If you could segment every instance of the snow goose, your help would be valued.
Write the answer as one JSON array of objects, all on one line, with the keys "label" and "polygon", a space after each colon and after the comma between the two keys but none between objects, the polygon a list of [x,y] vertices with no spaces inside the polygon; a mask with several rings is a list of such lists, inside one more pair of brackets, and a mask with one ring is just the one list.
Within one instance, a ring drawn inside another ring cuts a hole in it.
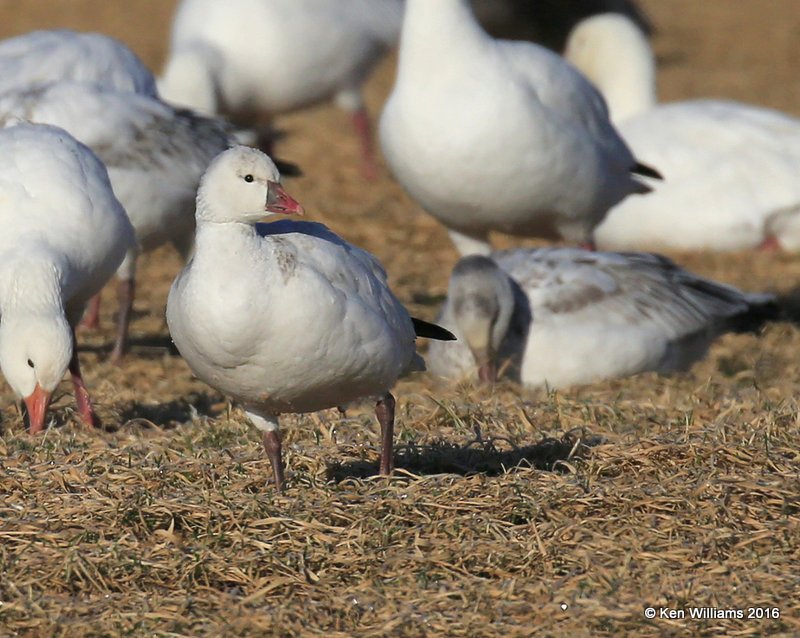
[{"label": "snow goose", "polygon": [[97,292],[114,273],[134,239],[133,230],[122,207],[114,195],[105,167],[89,149],[58,128],[39,125],[19,124],[0,131],[0,366],[11,388],[27,405],[31,434],[43,429],[50,396],[69,368],[79,412],[85,422],[96,426],[97,422],[79,367],[74,331],[88,299]]},{"label": "snow goose", "polygon": [[133,92],[155,97],[157,93],[154,76],[131,50],[119,40],[97,33],[82,33],[69,30],[43,30],[29,33],[0,41],[0,92],[24,89],[40,84],[63,80],[89,83],[124,92]]},{"label": "snow goose", "polygon": [[624,16],[608,14],[592,17],[577,26],[570,37],[565,55],[594,81],[607,99],[619,130],[638,158],[658,166],[666,181],[652,185],[652,192],[643,197],[626,199],[614,208],[594,232],[597,245],[605,249],[737,250],[773,244],[791,250],[800,249],[800,182],[797,178],[797,167],[800,162],[800,120],[769,109],[723,100],[696,100],[656,105],[655,60],[649,44],[635,25]]},{"label": "snow goose", "polygon": [[333,97],[340,106],[353,114],[353,122],[361,141],[365,172],[374,173],[370,127],[361,92],[361,87],[375,63],[397,40],[402,16],[403,0],[232,0],[222,3],[217,0],[182,0],[174,19],[170,54],[158,86],[164,99],[209,113],[223,112],[238,124],[252,125],[256,115],[276,115],[306,107]]},{"label": "snow goose", "polygon": [[302,213],[302,209],[279,185],[279,173],[270,159],[260,151],[240,146],[224,152],[211,164],[201,182],[197,198],[195,255],[171,286],[167,307],[167,323],[176,346],[197,377],[242,403],[251,422],[263,432],[263,444],[272,464],[276,486],[283,487],[283,472],[278,421],[280,413],[304,413],[339,406],[362,397],[377,396],[376,413],[381,426],[381,474],[389,474],[393,465],[392,449],[394,400],[389,390],[401,374],[425,368],[415,349],[415,323],[387,286],[385,272],[373,256],[349,244],[320,224],[288,222],[255,223],[269,214]]},{"label": "snow goose", "polygon": [[427,356],[429,369],[440,376],[461,377],[477,371],[480,380],[493,381],[499,368],[506,366],[509,376],[527,386],[561,388],[648,371],[668,372],[686,369],[702,357],[715,337],[729,330],[751,330],[776,314],[775,298],[770,295],[745,294],[733,288],[695,276],[660,255],[641,253],[596,253],[570,248],[518,249],[493,253],[491,257],[475,255],[463,258],[452,271],[447,300],[437,320],[459,338],[452,344],[433,343]]},{"label": "snow goose", "polygon": [[476,24],[467,0],[407,0],[396,83],[380,119],[380,140],[386,160],[398,181],[423,208],[449,228],[452,239],[462,254],[489,252],[488,233],[493,230],[519,235],[590,242],[592,230],[611,206],[631,194],[650,190],[635,178],[635,173],[658,175],[637,162],[609,122],[603,98],[575,69],[554,53],[531,43],[493,40]]},{"label": "snow goose", "polygon": [[[130,247],[118,272],[120,308],[117,339],[112,355],[112,361],[119,361],[125,351],[130,316],[135,290],[135,267],[138,254],[171,241],[185,257],[190,252],[194,229],[194,200],[200,178],[212,159],[232,143],[226,124],[218,120],[198,116],[187,110],[177,110],[155,98],[142,95],[103,90],[100,86],[71,82],[59,82],[0,95],[0,123],[9,118],[21,117],[33,121],[61,126],[96,152],[106,165],[115,193],[124,206],[136,232],[137,243]],[[98,304],[93,303],[86,321],[90,326],[97,323]]]}]

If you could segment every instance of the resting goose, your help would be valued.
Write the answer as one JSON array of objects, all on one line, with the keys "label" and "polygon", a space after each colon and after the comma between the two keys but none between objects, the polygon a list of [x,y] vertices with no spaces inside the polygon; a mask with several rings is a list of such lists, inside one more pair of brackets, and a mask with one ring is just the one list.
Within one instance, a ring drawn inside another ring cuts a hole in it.
[{"label": "resting goose", "polygon": [[98,292],[118,267],[134,240],[133,230],[122,207],[114,195],[105,167],[91,151],[64,131],[55,127],[22,123],[0,130],[0,366],[11,388],[26,403],[31,434],[43,430],[50,397],[68,368],[71,374],[79,413],[86,424],[98,424],[80,371],[74,333],[87,301]]},{"label": "resting goose", "polygon": [[332,99],[352,114],[354,126],[361,141],[365,172],[371,175],[375,171],[369,120],[363,101],[362,86],[375,64],[397,40],[404,5],[400,0],[188,0],[182,0],[174,17],[169,57],[158,85],[162,96],[167,100],[211,114],[223,113],[240,125],[256,125],[255,116],[274,116]]},{"label": "resting goose", "polygon": [[402,374],[425,367],[415,348],[415,324],[387,285],[385,272],[372,255],[344,241],[320,224],[284,221],[257,225],[265,215],[302,213],[302,208],[279,185],[280,174],[268,156],[254,149],[236,146],[213,161],[202,179],[197,199],[195,255],[171,286],[167,307],[167,320],[174,343],[193,371],[200,379],[242,403],[251,422],[263,433],[263,444],[271,461],[278,490],[283,484],[279,414],[309,412],[339,406],[362,397],[377,397],[376,410],[382,433],[380,473],[387,474],[393,469],[392,446],[395,401],[389,390]]},{"label": "resting goose", "polygon": [[384,155],[396,179],[425,210],[447,226],[460,254],[489,253],[489,231],[591,243],[592,231],[610,208],[631,194],[649,191],[635,174],[658,176],[655,171],[638,163],[611,124],[602,97],[581,74],[554,53],[532,43],[494,40],[480,28],[471,12],[468,0],[407,0],[396,83],[380,118],[380,139]]},{"label": "resting goose", "polygon": [[657,166],[666,180],[652,184],[652,192],[642,197],[629,198],[614,207],[595,232],[596,245],[604,249],[737,250],[771,245],[792,250],[800,250],[800,182],[797,178],[797,167],[800,163],[800,120],[770,109],[724,100],[696,100],[657,104],[655,83],[656,65],[649,43],[632,21],[618,14],[602,14],[583,21],[571,32],[565,56],[586,74],[605,96],[621,134],[639,159]]},{"label": "resting goose", "polygon": [[714,338],[730,330],[752,330],[777,313],[773,295],[747,293],[691,274],[664,257],[645,253],[601,253],[569,248],[519,249],[463,258],[453,269],[446,302],[437,321],[457,335],[457,343],[432,343],[427,358],[429,369],[438,376],[461,377],[478,372],[479,379],[493,382],[498,369],[506,369],[509,376],[527,386],[556,389],[649,371],[667,372],[687,369],[692,363],[703,357]]}]

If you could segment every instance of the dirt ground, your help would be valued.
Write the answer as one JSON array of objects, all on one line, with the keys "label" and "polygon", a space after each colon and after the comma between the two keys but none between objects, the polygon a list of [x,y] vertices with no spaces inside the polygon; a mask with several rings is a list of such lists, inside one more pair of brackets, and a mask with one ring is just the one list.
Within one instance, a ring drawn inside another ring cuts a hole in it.
[{"label": "dirt ground", "polygon": [[[770,326],[759,336],[725,336],[691,372],[666,379],[650,374],[559,393],[530,393],[504,382],[493,390],[441,383],[422,375],[398,385],[397,475],[388,481],[376,478],[378,435],[369,410],[286,417],[284,431],[290,488],[279,496],[266,484],[271,470],[241,412],[192,376],[182,359],[169,353],[163,312],[168,286],[181,265],[166,249],[143,258],[132,354],[121,369],[106,362],[113,334],[113,294],[107,293],[101,333],[84,335],[81,356],[87,381],[108,430],[90,433],[74,419],[71,389],[65,381],[53,408],[55,424],[44,436],[28,437],[7,385],[2,388],[0,447],[0,636],[433,636],[800,635],[800,430],[796,397],[800,389],[800,331],[789,322]],[[419,316],[433,319],[456,255],[443,229],[419,210],[385,172],[369,184],[358,173],[357,144],[341,111],[325,106],[281,119],[280,155],[301,165],[306,175],[286,185],[316,219],[383,259],[399,297]],[[714,95],[762,104],[800,115],[800,8],[795,0],[643,0],[655,26],[662,100]],[[0,37],[56,26],[103,31],[123,39],[156,70],[164,58],[172,0],[0,0]],[[791,297],[800,282],[800,256],[760,252],[729,255],[672,255],[691,270],[751,290],[769,290]],[[743,610],[743,619],[644,618],[646,607],[681,610],[696,607]],[[388,59],[368,85],[368,104],[376,114],[392,83],[393,59]]]}]

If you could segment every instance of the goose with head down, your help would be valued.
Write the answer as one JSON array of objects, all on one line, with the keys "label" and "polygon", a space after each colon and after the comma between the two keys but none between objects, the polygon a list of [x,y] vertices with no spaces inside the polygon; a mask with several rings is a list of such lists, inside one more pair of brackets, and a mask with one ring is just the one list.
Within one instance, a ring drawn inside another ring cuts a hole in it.
[{"label": "goose with head down", "polygon": [[134,233],[126,214],[113,192],[105,167],[92,152],[60,128],[22,123],[0,131],[0,366],[11,388],[26,404],[32,434],[42,430],[50,397],[68,369],[72,377],[79,414],[84,421],[94,425],[97,421],[79,367],[74,331],[88,300],[101,289],[120,264],[134,240]]},{"label": "goose with head down", "polygon": [[768,294],[750,294],[688,273],[663,256],[644,253],[606,253],[567,248],[515,249],[461,259],[452,272],[447,300],[437,320],[459,338],[455,343],[432,343],[427,358],[430,370],[443,377],[463,377],[477,372],[481,381],[494,381],[499,369],[526,386],[556,389],[649,371],[667,372],[683,370],[704,356],[713,340],[726,331],[748,331],[777,316],[776,298]]}]

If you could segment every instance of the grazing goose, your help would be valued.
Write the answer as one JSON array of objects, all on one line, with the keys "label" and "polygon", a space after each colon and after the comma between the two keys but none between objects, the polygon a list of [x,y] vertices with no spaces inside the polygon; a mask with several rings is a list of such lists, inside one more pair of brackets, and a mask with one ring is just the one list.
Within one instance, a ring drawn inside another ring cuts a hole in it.
[{"label": "grazing goose", "polygon": [[773,110],[730,101],[700,100],[656,104],[655,61],[648,41],[630,20],[615,13],[591,17],[577,26],[570,37],[565,56],[588,75],[606,97],[621,134],[639,159],[657,166],[666,179],[644,197],[628,198],[616,206],[594,232],[597,245],[604,249],[736,250],[766,246],[800,250],[800,182],[797,178],[797,167],[800,162],[800,120]]},{"label": "grazing goose", "polygon": [[430,371],[441,376],[460,377],[476,371],[481,380],[493,381],[498,370],[507,366],[507,374],[527,386],[561,388],[648,371],[668,372],[685,369],[704,356],[713,339],[729,330],[751,330],[776,314],[775,299],[770,295],[745,294],[731,287],[701,278],[681,269],[665,257],[643,253],[593,253],[573,248],[514,249],[460,260],[454,269],[449,283],[448,298],[437,320],[460,339],[452,344],[432,343],[427,358]]},{"label": "grazing goose", "polygon": [[39,84],[65,80],[88,83],[123,92],[131,92],[156,97],[157,93],[154,76],[131,50],[119,40],[97,33],[82,33],[69,30],[41,30],[0,41],[0,93],[13,90],[23,90]]},{"label": "grazing goose", "polygon": [[490,252],[488,233],[494,230],[516,235],[562,238],[575,242],[591,242],[592,232],[609,208],[631,194],[650,190],[636,179],[635,173],[657,176],[656,172],[638,163],[610,123],[602,97],[574,68],[554,53],[531,43],[493,40],[476,23],[467,0],[407,0],[396,83],[380,119],[380,137],[384,155],[397,180],[424,209],[447,226],[458,250],[463,254]]},{"label": "grazing goose", "polygon": [[[124,206],[136,232],[137,243],[130,247],[118,272],[120,309],[117,337],[111,360],[118,362],[126,350],[128,327],[135,291],[135,267],[138,254],[171,241],[185,257],[190,252],[194,230],[194,201],[200,178],[212,159],[231,145],[232,141],[226,124],[218,120],[198,116],[189,111],[174,109],[156,98],[107,90],[98,86],[73,82],[58,82],[0,95],[0,124],[9,119],[18,117],[40,123],[52,124],[64,128],[94,151],[106,165],[115,193]],[[99,298],[91,306],[87,322],[91,326],[97,323]]]},{"label": "grazing goose", "polygon": [[61,129],[44,125],[18,124],[0,131],[0,366],[11,388],[26,403],[31,433],[42,431],[51,394],[69,369],[73,381],[77,406],[83,422],[94,425],[98,423],[80,371],[74,333],[87,301],[99,291],[120,264],[135,236],[124,210],[114,195],[105,167],[90,150]]},{"label": "grazing goose", "polygon": [[343,108],[352,113],[354,125],[361,141],[365,172],[371,174],[375,172],[369,121],[364,105],[361,87],[374,65],[396,41],[399,33],[403,4],[401,0],[232,0],[222,3],[217,0],[182,0],[174,19],[170,54],[159,84],[160,93],[167,100],[211,114],[221,112],[242,126],[256,124],[255,116],[272,116],[299,109],[333,98]]},{"label": "grazing goose", "polygon": [[279,414],[309,412],[342,405],[362,397],[377,396],[376,413],[382,430],[381,474],[388,474],[393,468],[392,442],[395,398],[388,392],[400,375],[425,368],[415,349],[415,324],[387,286],[385,272],[373,256],[345,242],[321,224],[287,222],[255,223],[268,214],[302,213],[302,209],[279,185],[280,174],[268,156],[254,149],[236,146],[213,161],[202,179],[197,198],[195,254],[169,290],[167,320],[174,343],[197,377],[242,403],[251,422],[263,432],[263,444],[271,461],[278,490],[283,484]]}]

